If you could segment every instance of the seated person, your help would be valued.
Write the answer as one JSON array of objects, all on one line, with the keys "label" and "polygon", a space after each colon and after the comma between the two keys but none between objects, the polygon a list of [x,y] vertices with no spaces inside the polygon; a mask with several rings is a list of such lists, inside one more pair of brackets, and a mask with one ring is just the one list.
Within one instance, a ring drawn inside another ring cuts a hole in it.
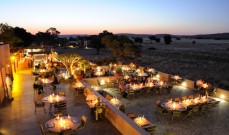
[{"label": "seated person", "polygon": [[135,77],[131,80],[131,84],[138,84],[138,81],[136,77]]},{"label": "seated person", "polygon": [[131,78],[129,78],[126,80],[126,84],[131,84]]},{"label": "seated person", "polygon": [[123,79],[120,83],[119,87],[120,89],[121,94],[125,99],[127,97],[126,88],[126,86],[124,81]]},{"label": "seated person", "polygon": [[42,82],[40,77],[36,77],[35,80],[34,84],[34,88],[38,88],[38,92],[41,91],[39,92],[43,92],[43,82]]},{"label": "seated person", "polygon": [[53,82],[51,84],[55,90],[56,86],[54,85],[59,84],[58,79],[54,74],[52,74],[52,78]]},{"label": "seated person", "polygon": [[144,75],[141,79],[140,83],[144,84],[143,85],[143,87],[146,83],[146,77]]}]

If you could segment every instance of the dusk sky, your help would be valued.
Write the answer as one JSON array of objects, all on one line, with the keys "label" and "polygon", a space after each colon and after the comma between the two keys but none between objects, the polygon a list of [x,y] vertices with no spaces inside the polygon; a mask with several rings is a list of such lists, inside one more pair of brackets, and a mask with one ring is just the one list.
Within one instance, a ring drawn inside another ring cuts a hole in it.
[{"label": "dusk sky", "polygon": [[124,33],[147,34],[158,34],[162,33],[177,34],[197,34],[216,33],[229,32],[229,0],[0,0],[0,23],[7,23],[13,27],[17,26],[25,28],[28,31],[34,34],[40,31],[46,31],[48,28],[53,27],[57,28],[62,34],[97,34],[105,30],[115,33]]}]

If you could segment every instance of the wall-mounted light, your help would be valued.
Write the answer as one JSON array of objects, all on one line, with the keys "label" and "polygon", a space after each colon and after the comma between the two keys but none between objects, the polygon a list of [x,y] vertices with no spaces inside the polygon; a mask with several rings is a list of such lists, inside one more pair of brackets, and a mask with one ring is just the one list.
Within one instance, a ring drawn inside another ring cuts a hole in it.
[{"label": "wall-mounted light", "polygon": [[220,97],[222,99],[226,98],[225,97],[225,95],[221,94]]}]

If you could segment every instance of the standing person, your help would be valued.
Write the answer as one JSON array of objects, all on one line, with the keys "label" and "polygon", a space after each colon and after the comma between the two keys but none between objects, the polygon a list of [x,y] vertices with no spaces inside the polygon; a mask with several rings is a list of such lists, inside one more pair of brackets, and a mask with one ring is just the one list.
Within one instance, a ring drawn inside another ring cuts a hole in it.
[{"label": "standing person", "polygon": [[6,74],[6,83],[8,92],[8,96],[9,100],[14,100],[14,98],[12,96],[12,81],[9,75],[10,74]]}]

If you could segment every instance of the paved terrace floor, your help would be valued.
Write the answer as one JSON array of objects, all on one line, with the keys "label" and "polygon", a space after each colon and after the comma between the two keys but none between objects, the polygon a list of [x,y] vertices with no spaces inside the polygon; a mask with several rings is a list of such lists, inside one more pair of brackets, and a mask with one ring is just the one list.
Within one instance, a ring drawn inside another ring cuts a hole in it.
[{"label": "paved terrace floor", "polygon": [[[43,109],[37,108],[37,114],[34,114],[34,92],[32,86],[34,79],[31,74],[31,70],[25,70],[27,71],[22,71],[16,74],[15,73],[15,78],[13,88],[13,93],[14,101],[10,102],[6,101],[0,108],[0,135],[39,135],[41,134],[40,130],[38,126],[38,122],[44,123],[53,117],[49,115],[48,110],[49,104],[46,104],[46,113],[45,115]],[[57,91],[66,91],[66,95],[68,114],[72,116],[76,116],[80,120],[82,115],[86,115],[88,120],[87,127],[87,135],[120,135],[120,132],[105,118],[102,119],[102,121],[96,121],[89,111],[87,104],[85,103],[85,99],[81,96],[74,97],[74,91],[71,87],[69,83],[62,83],[57,87]],[[83,130],[81,131],[77,131],[77,134],[82,135],[84,134]],[[52,92],[50,88],[50,91],[43,96],[50,94]]]},{"label": "paved terrace floor", "polygon": [[226,101],[221,101],[218,107],[211,110],[211,112],[207,112],[204,114],[194,115],[190,118],[183,120],[184,117],[181,117],[181,119],[174,119],[173,123],[171,122],[171,118],[167,117],[163,117],[156,112],[156,103],[157,99],[164,100],[167,98],[171,98],[185,96],[190,95],[196,93],[195,91],[189,89],[185,89],[180,86],[174,86],[171,94],[159,95],[152,95],[136,94],[134,98],[131,97],[126,99],[121,96],[119,92],[115,89],[106,89],[106,93],[107,92],[116,97],[122,101],[126,107],[126,113],[134,112],[138,116],[144,116],[152,122],[158,126],[156,130],[155,135],[163,135],[167,133],[172,133],[168,135],[225,135],[229,133],[229,103]]}]

